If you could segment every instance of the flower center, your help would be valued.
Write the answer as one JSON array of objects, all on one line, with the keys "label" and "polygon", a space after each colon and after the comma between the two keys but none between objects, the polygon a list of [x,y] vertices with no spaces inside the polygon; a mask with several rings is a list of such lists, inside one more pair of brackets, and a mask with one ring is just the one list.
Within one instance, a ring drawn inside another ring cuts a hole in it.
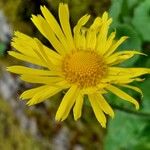
[{"label": "flower center", "polygon": [[76,83],[81,87],[89,87],[94,86],[99,83],[100,80],[105,73],[106,71],[106,65],[105,65],[103,60],[102,60],[101,56],[96,53],[92,51],[76,51],[78,52],[73,52],[65,57],[63,61],[62,68],[63,71],[66,79],[69,83]]}]

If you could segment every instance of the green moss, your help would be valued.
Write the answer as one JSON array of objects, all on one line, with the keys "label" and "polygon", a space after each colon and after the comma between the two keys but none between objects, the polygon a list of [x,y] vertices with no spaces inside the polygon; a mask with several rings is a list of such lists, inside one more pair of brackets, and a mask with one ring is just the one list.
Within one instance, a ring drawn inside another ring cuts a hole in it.
[{"label": "green moss", "polygon": [[18,121],[16,119],[12,109],[11,108],[8,104],[8,103],[1,99],[0,100],[0,135],[0,149],[5,150],[36,150],[45,149],[43,145],[36,139],[35,139],[28,133],[20,129]]}]

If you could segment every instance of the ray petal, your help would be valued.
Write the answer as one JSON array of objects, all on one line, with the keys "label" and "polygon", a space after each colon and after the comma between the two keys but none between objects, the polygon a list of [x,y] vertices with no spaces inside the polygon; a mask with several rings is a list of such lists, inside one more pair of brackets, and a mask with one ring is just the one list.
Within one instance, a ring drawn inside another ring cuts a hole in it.
[{"label": "ray petal", "polygon": [[121,63],[126,60],[134,56],[135,55],[146,55],[140,52],[136,51],[131,50],[133,51],[129,51],[123,50],[125,51],[118,52],[113,54],[106,59],[106,63],[110,65],[115,65]]},{"label": "ray petal", "polygon": [[99,105],[99,106],[101,109],[102,110],[107,114],[111,116],[113,119],[114,115],[114,112],[103,96],[99,93],[96,93],[97,102]]},{"label": "ray petal", "polygon": [[98,101],[95,95],[93,94],[89,95],[91,94],[88,95],[89,99],[89,100],[93,109],[95,115],[97,119],[100,123],[102,126],[103,127],[105,128],[106,126],[106,118],[104,114],[101,109],[101,108],[98,103]]},{"label": "ray petal", "polygon": [[18,74],[34,75],[45,76],[57,76],[59,73],[55,71],[44,70],[40,69],[31,68],[22,66],[10,66],[12,67],[7,67],[7,71],[12,72]]},{"label": "ray petal", "polygon": [[48,86],[46,88],[36,93],[34,94],[36,95],[32,95],[34,96],[27,102],[27,105],[31,106],[32,105],[37,104],[44,101],[48,98],[56,94],[62,90],[64,88],[60,87]]},{"label": "ray petal", "polygon": [[75,85],[73,85],[67,92],[62,100],[62,101],[57,111],[56,115],[55,119],[56,117],[56,120],[61,121],[65,120],[67,117],[70,111],[73,106],[73,105],[75,102],[77,95],[78,97],[79,91],[79,90],[77,86]]},{"label": "ray petal", "polygon": [[21,75],[20,79],[21,77],[21,80],[31,83],[46,84],[51,84],[51,85],[55,83],[59,82],[63,80],[61,77],[55,77],[41,76],[35,76],[27,75],[23,74],[25,75]]},{"label": "ray petal", "polygon": [[65,53],[65,48],[62,43],[58,40],[51,28],[45,19],[40,15],[36,16],[32,15],[31,21],[32,19],[32,21],[39,30],[50,42],[55,49],[59,54],[64,55]]},{"label": "ray petal", "polygon": [[[81,48],[79,46],[81,45],[77,43],[79,43],[78,35],[79,36],[81,34],[85,36],[85,32],[84,30],[81,30],[81,27],[86,24],[90,17],[90,15],[83,15],[85,16],[81,17],[77,23],[76,27],[75,25],[73,32],[74,30],[74,41],[77,48]],[[83,31],[84,33],[82,33]]]},{"label": "ray petal", "polygon": [[109,75],[111,75],[115,77],[116,76],[129,78],[133,78],[138,77],[145,74],[150,74],[150,69],[148,68],[128,68],[114,67],[109,67],[108,71],[109,69]]},{"label": "ray petal", "polygon": [[75,41],[76,45],[76,48],[85,50],[86,48],[86,31],[83,29],[81,29],[81,33],[78,34],[76,38],[76,43]]},{"label": "ray petal", "polygon": [[67,50],[72,50],[73,48],[72,46],[71,48],[69,41],[68,42],[65,36],[64,37],[64,33],[63,33],[61,28],[60,27],[60,26],[52,14],[45,6],[41,6],[41,10],[43,15],[51,28],[56,35],[57,37],[64,46],[67,52]]},{"label": "ray petal", "polygon": [[30,62],[30,63],[45,67],[47,67],[44,62],[39,59],[32,57],[23,55],[23,54],[13,51],[9,51],[8,54],[18,59],[26,62]]},{"label": "ray petal", "polygon": [[59,18],[62,29],[67,39],[71,45],[73,50],[74,48],[75,50],[74,41],[73,43],[73,38],[70,26],[69,18],[69,14],[68,5],[66,4],[60,3],[59,6]]},{"label": "ray petal", "polygon": [[110,23],[111,25],[112,19],[109,19],[108,21],[103,24],[100,30],[100,32],[97,39],[97,43],[96,50],[97,50],[99,54],[103,55],[105,53],[105,49],[107,40],[107,36]]},{"label": "ray petal", "polygon": [[75,102],[74,109],[73,107],[74,118],[75,120],[79,119],[82,113],[82,109],[84,98],[82,94],[81,96],[80,92]]},{"label": "ray petal", "polygon": [[141,94],[142,98],[143,97],[143,93],[141,89],[137,87],[125,84],[120,84],[120,86],[128,88],[133,90]]},{"label": "ray petal", "polygon": [[41,86],[27,90],[23,92],[20,96],[20,99],[24,100],[27,99],[31,98],[36,94],[44,90],[45,89],[46,89],[51,86],[48,85],[43,85]]},{"label": "ray petal", "polygon": [[93,23],[90,27],[91,30],[99,30],[102,24],[102,19],[100,17],[96,17],[96,18]]},{"label": "ray petal", "polygon": [[102,21],[105,22],[108,20],[108,13],[105,11],[102,16]]},{"label": "ray petal", "polygon": [[114,32],[112,32],[109,36],[106,42],[105,50],[104,50],[103,54],[107,53],[107,52],[112,45],[115,37],[116,35],[116,31]]},{"label": "ray petal", "polygon": [[105,57],[107,57],[111,55],[123,42],[127,39],[129,38],[126,36],[124,36],[122,37],[113,44],[109,49],[105,55]]},{"label": "ray petal", "polygon": [[116,87],[112,85],[109,85],[105,88],[110,91],[114,94],[121,98],[122,99],[123,99],[132,103],[135,105],[136,109],[139,109],[139,103],[132,97],[123,91]]},{"label": "ray petal", "polygon": [[97,35],[96,30],[90,30],[90,28],[87,32],[86,41],[86,48],[92,50],[94,50],[97,42],[96,33]]},{"label": "ray petal", "polygon": [[[15,35],[12,40],[11,44],[15,49],[21,53],[26,56],[29,56],[34,58],[39,59],[39,58],[35,52],[35,50],[38,50],[39,52],[37,42],[36,43],[35,39],[28,36],[22,33],[17,31],[16,33],[15,31]],[[61,56],[57,53],[52,50],[44,45],[44,44],[43,45],[41,42],[43,49],[47,55],[54,64],[57,64],[60,59],[61,61]]]}]

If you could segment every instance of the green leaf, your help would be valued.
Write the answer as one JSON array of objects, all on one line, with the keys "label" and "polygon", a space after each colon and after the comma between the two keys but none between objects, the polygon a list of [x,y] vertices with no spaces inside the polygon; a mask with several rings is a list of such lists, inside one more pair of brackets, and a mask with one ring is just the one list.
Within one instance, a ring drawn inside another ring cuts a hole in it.
[{"label": "green leaf", "polygon": [[120,49],[130,49],[128,50],[132,49],[139,50],[140,52],[142,43],[140,38],[138,34],[132,26],[125,24],[119,24],[116,26],[117,34],[117,38],[119,38],[123,36],[127,36],[130,38],[126,40],[127,41],[123,43],[120,47]]},{"label": "green leaf", "polygon": [[6,45],[4,43],[0,43],[0,56],[3,56],[5,52],[6,49]]},{"label": "green leaf", "polygon": [[136,29],[141,35],[143,39],[143,40],[148,41],[150,41],[150,12],[149,14],[150,8],[150,0],[146,0],[140,4],[134,11],[134,16],[132,22],[132,23],[135,27]]},{"label": "green leaf", "polygon": [[141,2],[145,0],[143,0],[126,0],[128,4],[129,9],[133,9]]},{"label": "green leaf", "polygon": [[149,132],[144,132],[147,130],[145,129],[150,129],[149,126],[149,121],[139,117],[135,115],[132,115],[128,113],[116,111],[116,114],[114,120],[112,120],[109,122],[108,129],[104,144],[104,150],[142,150],[146,150],[150,149],[150,145],[149,142],[150,136]]},{"label": "green leaf", "polygon": [[116,26],[117,22],[118,24],[119,17],[122,11],[122,6],[123,0],[112,0],[112,2],[109,13],[112,18],[113,18],[113,22],[112,26]]},{"label": "green leaf", "polygon": [[138,86],[142,89],[144,97],[143,96],[142,103],[142,110],[141,111],[145,112],[150,113],[150,90],[149,92],[150,84],[150,79],[146,79],[148,80],[144,80],[146,81],[139,85],[141,86]]}]

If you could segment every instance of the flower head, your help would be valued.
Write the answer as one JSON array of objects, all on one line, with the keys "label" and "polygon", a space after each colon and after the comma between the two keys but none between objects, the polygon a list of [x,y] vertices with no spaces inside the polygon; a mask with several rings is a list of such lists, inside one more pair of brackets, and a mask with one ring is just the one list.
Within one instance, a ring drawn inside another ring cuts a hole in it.
[{"label": "flower head", "polygon": [[73,112],[75,120],[81,117],[82,110],[82,106],[84,102],[84,96],[87,95],[97,119],[104,128],[106,125],[106,120],[105,113],[112,117],[115,115],[112,109],[105,99],[103,95],[109,91],[121,98],[134,104],[137,110],[139,106],[138,102],[132,97],[120,89],[118,86],[125,87],[136,91],[142,93],[140,89],[129,84],[134,81],[141,81],[139,76],[150,73],[150,69],[142,68],[125,68],[117,67],[116,65],[130,58],[135,55],[143,53],[132,50],[128,51],[114,52],[127,38],[125,35],[118,40],[115,40],[115,36],[116,32],[112,32],[108,37],[108,32],[112,19],[108,17],[108,13],[105,12],[102,16],[96,18],[90,27],[84,27],[90,17],[89,15],[83,15],[77,23],[73,30],[73,35],[70,27],[69,18],[69,12],[67,4],[60,3],[59,8],[59,17],[60,25],[49,11],[44,5],[41,9],[43,16],[39,15],[35,16],[33,15],[31,20],[43,35],[53,46],[54,50],[50,49],[39,41],[38,39],[30,37],[20,32],[15,32],[15,35],[12,41],[12,45],[17,51],[9,51],[10,55],[24,61],[44,67],[42,69],[38,69],[21,66],[14,66],[8,67],[8,71],[21,75],[21,80],[31,83],[38,83],[39,87],[30,89],[22,93],[21,99],[28,99],[27,105],[31,105],[39,103],[61,91],[66,89],[67,91],[62,100],[56,114],[56,120],[65,120],[73,106]]}]

